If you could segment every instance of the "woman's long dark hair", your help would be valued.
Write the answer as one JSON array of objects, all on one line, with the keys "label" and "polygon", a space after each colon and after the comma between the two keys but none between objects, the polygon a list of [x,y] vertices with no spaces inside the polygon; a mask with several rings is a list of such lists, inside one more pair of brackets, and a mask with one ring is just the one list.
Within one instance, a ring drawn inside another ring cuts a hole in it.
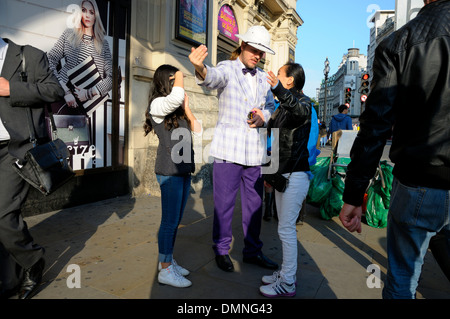
[{"label": "woman's long dark hair", "polygon": [[[171,92],[174,84],[174,80],[168,80],[179,70],[175,67],[170,65],[160,65],[155,72],[153,80],[153,87],[150,92],[148,106],[145,113],[145,122],[143,126],[145,134],[145,136],[152,131],[153,127],[151,120],[151,116],[150,111],[151,104],[156,98],[168,96]],[[185,113],[184,109],[180,107],[173,112],[165,117],[164,122],[166,130],[170,130],[173,128],[179,128],[178,119],[186,119],[190,128],[190,122]]]}]

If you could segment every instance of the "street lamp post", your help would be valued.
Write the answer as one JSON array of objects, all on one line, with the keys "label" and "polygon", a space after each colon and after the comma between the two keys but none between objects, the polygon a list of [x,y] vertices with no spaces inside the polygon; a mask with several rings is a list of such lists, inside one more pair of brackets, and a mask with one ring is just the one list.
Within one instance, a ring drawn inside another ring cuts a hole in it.
[{"label": "street lamp post", "polygon": [[323,118],[323,122],[326,123],[327,104],[327,85],[328,75],[330,70],[328,57],[327,57],[324,64],[325,66],[324,71],[325,79],[325,83],[324,90],[325,88],[324,97],[324,103]]}]

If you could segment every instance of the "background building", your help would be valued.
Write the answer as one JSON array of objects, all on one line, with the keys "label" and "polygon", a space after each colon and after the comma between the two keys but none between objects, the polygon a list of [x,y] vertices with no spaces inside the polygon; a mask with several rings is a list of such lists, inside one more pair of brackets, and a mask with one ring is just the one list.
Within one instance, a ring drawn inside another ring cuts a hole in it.
[{"label": "background building", "polygon": [[[392,33],[400,28],[416,16],[424,5],[423,0],[396,0],[395,5],[395,10],[380,10],[376,11],[369,21],[373,24],[370,30],[370,38],[367,57],[359,53],[359,49],[353,48],[348,50],[348,53],[344,55],[338,70],[335,74],[328,77],[327,85],[326,114],[325,122],[329,125],[332,116],[337,113],[337,107],[342,104],[346,103],[346,89],[351,87],[351,91],[349,115],[353,118],[353,122],[357,122],[360,115],[364,110],[364,103],[361,99],[361,90],[362,76],[369,73],[369,84],[372,77],[372,70],[375,53],[376,48],[380,42]],[[323,113],[325,101],[325,80],[323,80],[320,87],[317,90],[317,100],[319,103],[319,118],[323,120]]]},{"label": "background building", "polygon": [[[325,121],[328,127],[331,120],[332,116],[338,113],[338,108],[340,105],[348,103],[349,109],[348,115],[354,118],[359,117],[361,110],[361,95],[359,91],[361,84],[361,77],[367,70],[367,56],[360,54],[360,50],[357,48],[349,48],[347,54],[344,55],[336,73],[330,76],[327,82],[327,105],[326,120],[323,119],[324,91],[325,88],[324,81],[321,85],[318,98],[319,104],[319,118]],[[346,100],[346,89],[350,89],[350,101]]]},{"label": "background building", "polygon": [[394,31],[395,25],[395,10],[380,10],[376,11],[371,20],[371,23],[373,23],[373,26],[370,30],[370,41],[368,49],[368,71],[372,76],[372,71],[371,73],[376,48],[381,41]]},{"label": "background building", "polygon": [[[134,175],[129,177],[134,180],[133,195],[158,194],[160,191],[154,173],[154,164],[158,139],[152,134],[144,138],[142,129],[143,113],[147,104],[149,90],[154,70],[160,65],[166,63],[175,65],[188,75],[185,81],[185,88],[190,98],[191,107],[197,118],[203,125],[203,138],[195,148],[196,156],[196,171],[193,175],[192,186],[196,192],[212,186],[212,160],[208,156],[218,112],[217,92],[205,90],[197,85],[193,76],[193,68],[188,58],[191,48],[200,44],[181,37],[177,37],[177,16],[179,1],[154,1],[142,0],[133,2],[132,12],[136,14],[132,19],[131,35],[137,35],[131,38],[131,59],[130,93],[131,103],[130,116],[129,165]],[[272,40],[272,47],[277,55],[267,55],[259,66],[265,70],[275,70],[288,61],[294,59],[297,36],[297,29],[303,22],[295,10],[296,0],[284,1],[275,0],[269,1],[249,1],[223,0],[221,1],[207,1],[207,35],[205,39],[209,54],[205,63],[213,66],[225,59],[240,45],[234,34],[245,33],[248,28],[254,25],[262,25],[270,32]]]},{"label": "background building", "polygon": [[419,12],[424,5],[423,0],[395,0],[395,30],[397,30],[411,20],[416,17]]}]

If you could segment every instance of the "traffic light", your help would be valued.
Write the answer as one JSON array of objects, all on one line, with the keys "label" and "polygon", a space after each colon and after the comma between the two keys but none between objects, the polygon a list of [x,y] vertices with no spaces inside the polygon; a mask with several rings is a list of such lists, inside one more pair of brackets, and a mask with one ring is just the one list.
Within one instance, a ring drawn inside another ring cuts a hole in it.
[{"label": "traffic light", "polygon": [[361,80],[361,86],[360,91],[361,95],[368,95],[369,91],[369,81],[370,75],[367,73],[366,73],[362,75]]},{"label": "traffic light", "polygon": [[351,99],[351,93],[352,95],[351,90],[352,92],[351,88],[347,87],[345,90],[345,103],[349,105],[350,105]]}]

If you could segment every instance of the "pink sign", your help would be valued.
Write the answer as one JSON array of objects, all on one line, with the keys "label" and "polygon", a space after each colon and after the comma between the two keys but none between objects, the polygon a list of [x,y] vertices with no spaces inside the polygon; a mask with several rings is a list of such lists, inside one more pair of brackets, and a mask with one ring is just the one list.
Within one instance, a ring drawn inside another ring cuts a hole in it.
[{"label": "pink sign", "polygon": [[236,42],[239,42],[239,40],[235,35],[239,33],[236,19],[234,15],[233,9],[229,6],[227,5],[223,5],[225,6],[222,6],[219,12],[218,19],[218,26],[219,32],[228,38]]}]

